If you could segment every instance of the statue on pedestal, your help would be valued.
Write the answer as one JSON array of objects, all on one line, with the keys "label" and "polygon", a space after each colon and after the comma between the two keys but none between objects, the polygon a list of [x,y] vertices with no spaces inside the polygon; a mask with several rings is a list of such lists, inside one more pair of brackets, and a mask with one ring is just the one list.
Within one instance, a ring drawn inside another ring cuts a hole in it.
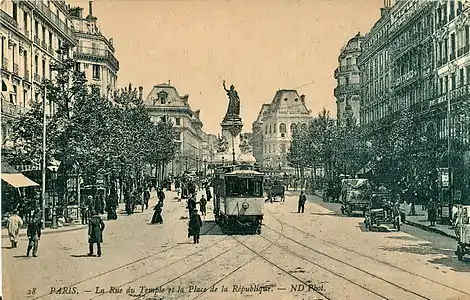
[{"label": "statue on pedestal", "polygon": [[240,113],[240,99],[237,92],[232,84],[228,90],[225,85],[225,81],[224,79],[223,84],[224,89],[227,93],[227,95],[229,99],[229,103],[227,111],[226,116],[236,116],[238,117]]}]

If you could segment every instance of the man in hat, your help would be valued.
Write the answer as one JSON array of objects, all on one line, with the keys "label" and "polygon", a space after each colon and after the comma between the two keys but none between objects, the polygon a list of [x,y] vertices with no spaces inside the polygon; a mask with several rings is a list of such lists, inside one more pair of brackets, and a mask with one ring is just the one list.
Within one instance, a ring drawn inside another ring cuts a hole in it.
[{"label": "man in hat", "polygon": [[18,216],[18,212],[17,209],[14,209],[12,215],[8,218],[7,223],[7,227],[9,236],[11,243],[11,248],[17,248],[17,243],[19,232],[20,227],[23,225],[23,220]]},{"label": "man in hat", "polygon": [[306,195],[305,197],[304,191],[301,191],[300,196],[299,194],[298,207],[298,213],[304,213],[304,208],[306,200]]},{"label": "man in hat", "polygon": [[91,213],[92,217],[90,218],[89,225],[88,235],[89,243],[89,251],[88,256],[93,256],[93,244],[96,243],[97,245],[97,252],[99,258],[101,255],[101,245],[99,245],[103,242],[102,233],[105,227],[105,225],[103,221],[100,216],[95,212],[97,211],[92,210]]},{"label": "man in hat", "polygon": [[200,234],[200,230],[202,226],[202,221],[200,216],[198,213],[197,209],[194,209],[192,214],[190,218],[189,225],[189,232],[193,237],[194,244],[195,243],[199,243]]},{"label": "man in hat", "polygon": [[37,253],[38,245],[41,235],[42,221],[41,219],[40,208],[41,207],[37,206],[34,211],[32,220],[31,221],[28,225],[27,234],[29,242],[28,244],[26,257],[27,255],[28,257],[32,248],[33,251],[33,257],[37,257]]},{"label": "man in hat", "polygon": [[[88,212],[88,207],[85,202],[82,201],[80,204],[81,220],[81,224],[83,225],[88,223],[88,217],[89,219]],[[92,198],[92,196],[90,196],[88,197],[88,201],[90,201],[90,197]]]}]

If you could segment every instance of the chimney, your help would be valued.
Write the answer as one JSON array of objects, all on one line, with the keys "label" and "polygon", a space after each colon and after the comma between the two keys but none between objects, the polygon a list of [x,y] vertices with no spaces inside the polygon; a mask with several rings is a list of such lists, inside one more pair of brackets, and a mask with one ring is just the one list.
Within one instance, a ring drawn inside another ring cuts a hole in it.
[{"label": "chimney", "polygon": [[139,86],[139,99],[142,100],[143,92],[143,87],[141,86]]},{"label": "chimney", "polygon": [[89,1],[89,17],[93,17],[92,5],[93,1]]},{"label": "chimney", "polygon": [[305,96],[303,93],[300,97],[300,98],[303,104],[304,102],[305,104]]}]

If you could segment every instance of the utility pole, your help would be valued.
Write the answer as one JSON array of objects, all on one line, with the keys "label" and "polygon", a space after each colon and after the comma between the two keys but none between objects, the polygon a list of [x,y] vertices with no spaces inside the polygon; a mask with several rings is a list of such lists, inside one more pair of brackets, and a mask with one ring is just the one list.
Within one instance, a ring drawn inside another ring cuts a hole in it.
[{"label": "utility pole", "polygon": [[46,201],[45,201],[46,179],[46,116],[46,97],[47,93],[46,86],[44,86],[43,108],[43,138],[42,149],[43,153],[42,158],[42,227],[44,230],[45,226],[45,207]]}]

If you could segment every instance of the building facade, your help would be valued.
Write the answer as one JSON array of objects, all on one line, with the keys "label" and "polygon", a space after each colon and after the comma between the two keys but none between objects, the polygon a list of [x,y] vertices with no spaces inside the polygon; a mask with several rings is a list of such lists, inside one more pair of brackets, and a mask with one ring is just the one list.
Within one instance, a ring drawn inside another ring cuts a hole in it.
[{"label": "building facade", "polygon": [[358,125],[360,121],[360,105],[361,93],[360,72],[357,63],[357,59],[361,53],[361,44],[364,37],[358,33],[357,35],[348,41],[342,49],[338,58],[339,67],[334,72],[334,76],[337,81],[337,86],[334,91],[334,95],[336,99],[337,111],[337,119],[339,123],[348,119],[352,120]]},{"label": "building facade", "polygon": [[189,95],[180,96],[176,88],[169,84],[163,84],[155,85],[150,92],[144,102],[144,104],[151,118],[152,122],[157,123],[161,120],[171,121],[174,126],[174,139],[179,145],[179,149],[176,157],[169,165],[166,169],[167,174],[179,175],[186,171],[202,171],[204,167],[204,160],[208,161],[210,159],[209,154],[209,149],[207,141],[207,136],[202,129],[203,125],[199,117],[199,110],[193,111],[189,104]]},{"label": "building facade", "polygon": [[[2,119],[1,123],[2,131],[2,149],[8,136],[12,122],[29,109],[33,101],[42,101],[43,94],[42,83],[44,79],[52,79],[54,75],[50,65],[60,57],[56,51],[63,45],[67,44],[72,46],[76,46],[76,39],[71,20],[68,13],[68,8],[65,2],[57,0],[47,1],[40,0],[32,1],[14,1],[1,1],[0,19],[1,57],[1,70],[2,88],[1,97]],[[46,112],[51,113],[54,107],[47,103]]]},{"label": "building facade", "polygon": [[85,73],[88,84],[92,85],[99,89],[102,96],[108,99],[112,98],[116,89],[117,74],[119,70],[119,62],[115,56],[115,49],[113,43],[113,39],[105,37],[100,31],[97,17],[93,15],[92,4],[92,0],[89,3],[89,12],[86,18],[83,17],[83,8],[77,7],[70,9],[70,14],[74,27],[75,34],[77,39],[77,44],[74,50],[74,57],[76,61],[76,69]]},{"label": "building facade", "polygon": [[252,140],[253,148],[253,153],[258,164],[262,167],[282,170],[286,172],[294,172],[287,166],[287,156],[292,138],[292,133],[296,126],[307,126],[308,121],[311,120],[310,111],[305,104],[305,95],[299,96],[297,90],[278,90],[271,103],[263,105],[261,109],[257,120],[252,124],[253,132]]}]

